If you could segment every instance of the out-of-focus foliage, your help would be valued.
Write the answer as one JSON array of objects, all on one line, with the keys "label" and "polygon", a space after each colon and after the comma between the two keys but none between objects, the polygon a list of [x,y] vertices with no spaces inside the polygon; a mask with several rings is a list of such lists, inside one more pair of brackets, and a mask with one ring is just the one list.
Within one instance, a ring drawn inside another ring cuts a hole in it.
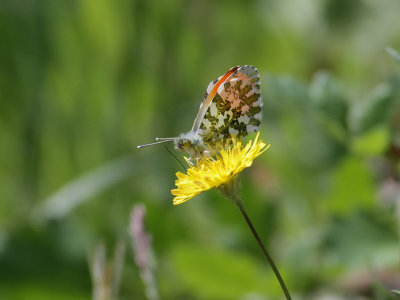
[{"label": "out-of-focus foliage", "polygon": [[[271,146],[241,178],[244,204],[283,275],[291,292],[300,299],[396,299],[392,289],[400,291],[400,276],[398,272],[398,249],[400,129],[400,66],[396,49],[400,49],[399,13],[400,3],[395,0],[214,1],[64,0],[21,1],[3,0],[0,6],[0,299],[90,299],[92,291],[87,255],[102,241],[111,254],[118,240],[127,240],[130,209],[140,201],[147,207],[146,229],[152,234],[159,293],[163,299],[281,299],[282,291],[235,207],[214,190],[173,208],[170,192],[180,166],[161,145],[137,151],[136,145],[150,142],[157,136],[174,136],[190,129],[207,84],[235,65],[251,64],[259,68],[265,107],[261,135]],[[130,251],[126,253],[119,299],[145,299],[144,287]]]}]

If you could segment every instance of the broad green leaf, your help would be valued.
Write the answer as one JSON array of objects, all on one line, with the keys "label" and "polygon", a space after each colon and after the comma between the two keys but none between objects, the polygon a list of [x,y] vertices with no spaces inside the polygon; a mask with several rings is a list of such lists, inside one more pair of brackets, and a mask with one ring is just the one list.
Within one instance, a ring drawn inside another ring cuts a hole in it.
[{"label": "broad green leaf", "polygon": [[183,285],[197,295],[201,296],[205,299],[238,299],[245,294],[256,293],[261,293],[265,295],[280,295],[280,288],[267,263],[261,264],[243,254],[233,252],[214,249],[207,247],[202,248],[185,245],[180,245],[173,250],[172,259]]},{"label": "broad green leaf", "polygon": [[354,138],[351,147],[353,151],[357,154],[364,156],[370,156],[382,154],[387,148],[390,142],[390,133],[387,127],[382,125],[378,125],[360,136]]},{"label": "broad green leaf", "polygon": [[348,271],[355,269],[364,268],[368,265],[377,270],[380,269],[390,268],[398,263],[398,241],[396,229],[387,226],[396,222],[392,216],[383,217],[363,211],[354,212],[350,218],[338,217],[331,222],[325,234],[325,240],[326,254],[332,264],[337,265],[338,263]]},{"label": "broad green leaf", "polygon": [[354,133],[358,134],[363,132],[380,124],[389,122],[394,111],[393,108],[396,99],[393,93],[393,89],[388,83],[383,83],[374,88],[370,95],[353,106],[350,112],[349,121],[350,127]]},{"label": "broad green leaf", "polygon": [[364,161],[350,157],[346,159],[338,166],[333,175],[332,181],[331,192],[329,195],[327,204],[331,211],[340,214],[347,214],[357,208],[368,207],[372,205],[375,192],[375,188],[371,173]]},{"label": "broad green leaf", "polygon": [[345,96],[344,92],[340,84],[329,73],[321,71],[316,73],[310,86],[310,94],[312,102],[316,107],[326,115],[326,117],[336,122],[342,126],[345,126],[347,114],[347,100]]}]

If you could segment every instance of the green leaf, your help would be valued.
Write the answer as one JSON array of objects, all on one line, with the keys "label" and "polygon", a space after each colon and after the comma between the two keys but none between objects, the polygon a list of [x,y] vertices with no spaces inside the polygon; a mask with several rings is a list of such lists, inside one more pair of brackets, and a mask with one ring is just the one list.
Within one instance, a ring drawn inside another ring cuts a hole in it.
[{"label": "green leaf", "polygon": [[0,295],[1,299],[16,300],[55,300],[53,299],[62,300],[74,299],[77,300],[87,300],[91,299],[90,295],[77,289],[70,289],[52,284],[44,284],[40,282],[28,282],[26,283],[22,283],[17,286],[12,285],[2,286],[1,289],[2,291]]},{"label": "green leaf", "polygon": [[398,241],[396,229],[392,226],[395,224],[395,218],[390,216],[382,217],[370,212],[363,211],[354,213],[349,218],[337,217],[330,223],[325,236],[325,246],[329,257],[334,266],[340,265],[348,270],[362,268],[367,264],[375,266],[379,269],[389,268],[397,263],[398,259]]},{"label": "green leaf", "polygon": [[330,119],[338,123],[343,127],[344,127],[346,123],[347,111],[347,101],[342,87],[329,73],[321,71],[316,73],[310,86],[310,95],[312,103],[322,112]]},{"label": "green leaf", "polygon": [[100,193],[130,176],[136,171],[135,164],[136,162],[132,156],[127,156],[115,160],[103,165],[98,168],[68,182],[53,194],[46,199],[44,201],[36,210],[34,214],[35,220],[61,218],[68,214],[73,209],[92,197]]},{"label": "green leaf", "polygon": [[400,53],[397,52],[397,51],[390,47],[387,47],[386,49],[389,54],[400,64]]},{"label": "green leaf", "polygon": [[249,257],[242,254],[214,249],[207,247],[202,248],[186,245],[180,245],[174,249],[172,260],[180,277],[181,283],[195,294],[203,297],[207,299],[237,299],[242,295],[253,293],[261,293],[270,295],[280,295],[280,288],[275,278],[266,263],[261,265]]},{"label": "green leaf", "polygon": [[334,212],[346,215],[356,208],[365,207],[369,207],[373,202],[373,198],[375,194],[375,190],[371,173],[363,161],[355,158],[348,158],[340,164],[333,175],[332,182],[332,191],[328,198],[328,207]]},{"label": "green leaf", "polygon": [[370,129],[380,124],[389,122],[394,112],[394,107],[396,100],[393,88],[388,84],[384,83],[377,86],[366,99],[362,99],[362,101],[353,106],[351,112],[350,110],[349,124],[353,132],[358,133],[358,134]]},{"label": "green leaf", "polygon": [[390,142],[390,133],[387,127],[383,125],[379,125],[374,128],[368,131],[362,135],[355,138],[351,146],[352,150],[357,154],[364,156],[372,156],[381,154],[382,152],[386,150]]}]

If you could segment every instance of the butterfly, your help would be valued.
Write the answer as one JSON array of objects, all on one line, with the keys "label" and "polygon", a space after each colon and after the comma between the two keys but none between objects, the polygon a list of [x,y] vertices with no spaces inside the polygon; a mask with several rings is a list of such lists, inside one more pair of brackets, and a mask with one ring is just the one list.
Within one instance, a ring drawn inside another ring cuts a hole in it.
[{"label": "butterfly", "polygon": [[257,68],[249,65],[235,66],[222,76],[208,85],[207,90],[198,112],[191,130],[177,137],[167,138],[157,138],[155,143],[138,146],[139,148],[160,143],[172,141],[176,149],[188,153],[193,158],[198,159],[205,156],[212,156],[232,143],[232,138],[240,139],[250,133],[258,131],[262,118],[262,110],[263,104],[260,92],[260,87],[259,76]]}]

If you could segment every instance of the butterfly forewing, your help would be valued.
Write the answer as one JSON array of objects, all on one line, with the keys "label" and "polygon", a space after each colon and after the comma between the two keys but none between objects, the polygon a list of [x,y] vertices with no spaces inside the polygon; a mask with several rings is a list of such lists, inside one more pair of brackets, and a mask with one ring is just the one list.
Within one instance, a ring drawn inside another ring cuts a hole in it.
[{"label": "butterfly forewing", "polygon": [[221,76],[216,80],[210,82],[207,88],[207,90],[202,102],[201,103],[199,110],[193,125],[192,130],[194,132],[198,132],[199,129],[202,122],[204,118],[204,116],[213,100],[217,92],[219,87],[223,85],[236,70],[240,68],[239,66],[237,67],[231,68],[225,75]]},{"label": "butterfly forewing", "polygon": [[[205,112],[201,120],[197,120],[199,124],[198,133],[202,138],[205,145],[209,148],[210,152],[218,151],[228,143],[230,143],[232,135],[241,138],[252,132],[258,131],[262,117],[262,101],[260,93],[260,87],[258,71],[255,67],[247,65],[233,68],[226,74],[216,82],[211,82],[207,91],[206,96],[200,108],[204,110]],[[206,110],[204,106],[209,96],[213,96]]]}]

